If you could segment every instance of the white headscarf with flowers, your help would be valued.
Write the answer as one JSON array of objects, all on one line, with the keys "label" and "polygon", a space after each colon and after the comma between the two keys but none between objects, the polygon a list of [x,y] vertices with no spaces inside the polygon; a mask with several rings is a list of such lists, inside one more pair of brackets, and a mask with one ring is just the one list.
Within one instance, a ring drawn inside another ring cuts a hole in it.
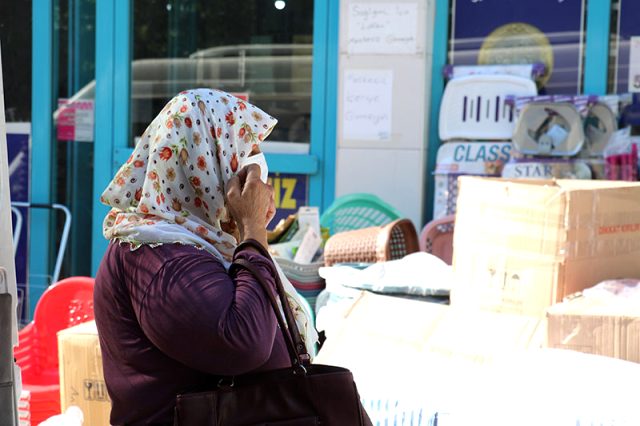
[{"label": "white headscarf with flowers", "polygon": [[[133,251],[142,245],[156,246],[166,243],[178,243],[192,245],[210,252],[228,268],[237,244],[236,238],[222,230],[222,224],[229,220],[224,198],[227,181],[243,167],[248,157],[271,132],[277,120],[247,102],[221,91],[210,89],[195,89],[182,92],[172,99],[146,129],[131,156],[119,170],[100,198],[103,203],[112,207],[103,224],[103,234],[108,239],[130,243]],[[310,321],[311,314],[275,261],[281,279],[301,334],[311,355],[318,335]]]}]

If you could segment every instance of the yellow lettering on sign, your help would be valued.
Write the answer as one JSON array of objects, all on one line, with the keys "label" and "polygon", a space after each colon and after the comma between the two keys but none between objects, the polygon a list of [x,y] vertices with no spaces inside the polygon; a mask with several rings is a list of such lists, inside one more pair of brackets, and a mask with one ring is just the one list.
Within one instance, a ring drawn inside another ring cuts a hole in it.
[{"label": "yellow lettering on sign", "polygon": [[276,208],[280,209],[297,209],[297,200],[293,196],[294,190],[297,183],[297,179],[291,178],[269,177],[268,182],[274,189],[274,200]]},{"label": "yellow lettering on sign", "polygon": [[282,178],[282,185],[285,189],[285,193],[282,201],[281,208],[286,209],[297,209],[297,201],[293,198],[293,194],[296,184],[296,178]]},{"label": "yellow lettering on sign", "polygon": [[279,178],[273,178],[269,177],[268,180],[268,184],[272,186],[274,190],[274,198],[275,206],[276,208],[280,208],[281,193],[281,179]]}]

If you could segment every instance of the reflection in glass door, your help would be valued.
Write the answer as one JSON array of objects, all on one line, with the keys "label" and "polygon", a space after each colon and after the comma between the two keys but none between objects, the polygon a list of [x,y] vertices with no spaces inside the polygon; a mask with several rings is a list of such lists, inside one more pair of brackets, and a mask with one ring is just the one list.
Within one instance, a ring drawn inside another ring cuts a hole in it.
[{"label": "reflection in glass door", "polygon": [[179,1],[138,0],[134,2],[131,82],[131,146],[169,99],[182,90],[199,87],[215,88],[242,96],[278,119],[278,124],[269,138],[270,142],[308,143],[310,138],[311,81],[313,30],[313,0],[281,1],[246,0],[237,2],[195,0]]},{"label": "reflection in glass door", "polygon": [[[92,206],[94,95],[93,91],[82,91],[86,87],[93,87],[95,75],[95,48],[96,0],[69,0],[55,2],[57,12],[54,16],[54,52],[58,53],[56,77],[57,99],[54,115],[56,150],[54,167],[56,198],[59,202],[69,207],[72,220],[71,230],[63,270],[65,276],[86,276],[90,274],[91,259],[90,254],[90,245]],[[59,233],[63,227],[63,223],[60,219],[57,225]],[[63,119],[63,115],[67,115],[67,120]]]},{"label": "reflection in glass door", "polygon": [[[169,99],[182,90],[201,87],[215,88],[234,94],[251,102],[278,119],[278,123],[263,148],[265,152],[309,154],[311,110],[313,39],[313,0],[285,1],[275,2],[260,0],[250,0],[239,2],[214,2],[202,0],[175,1],[137,0],[133,4],[130,123],[129,147],[133,147],[148,125]],[[283,173],[272,160],[270,180],[276,191],[277,213],[272,225],[309,202],[309,173]]]},{"label": "reflection in glass door", "polygon": [[[93,122],[92,108],[82,111],[76,110],[77,104],[65,102],[71,99],[92,105],[95,56],[96,0],[45,0],[33,2],[33,73],[32,128],[31,203],[42,206],[29,208],[29,258],[28,297],[31,314],[42,293],[57,278],[63,278],[74,275],[89,275],[91,271],[90,243],[92,216]],[[60,204],[69,208],[71,220],[63,264],[59,270],[57,254],[65,248],[65,215],[56,214],[48,207],[51,203]],[[78,136],[82,126],[83,137]],[[82,87],[92,88],[83,92]]]}]

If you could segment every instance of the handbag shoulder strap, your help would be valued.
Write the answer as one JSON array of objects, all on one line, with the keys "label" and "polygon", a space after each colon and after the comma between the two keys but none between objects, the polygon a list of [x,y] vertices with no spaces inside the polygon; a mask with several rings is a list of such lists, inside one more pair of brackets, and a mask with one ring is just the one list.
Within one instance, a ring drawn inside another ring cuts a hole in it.
[{"label": "handbag shoulder strap", "polygon": [[[295,346],[298,357],[302,364],[306,365],[310,364],[310,357],[305,344],[301,336],[289,303],[287,299],[287,294],[284,289],[282,282],[278,273],[276,273],[274,278],[275,280],[277,293],[280,300],[290,334],[292,340]],[[265,247],[264,247],[258,242],[252,239],[248,239],[241,243],[236,250],[243,248],[246,245],[253,247],[261,254],[271,262],[274,263],[273,259]],[[277,270],[275,263],[273,268]]]},{"label": "handbag shoulder strap", "polygon": [[[292,325],[283,318],[273,292],[272,288],[264,279],[254,265],[244,259],[236,259],[230,267],[230,273],[234,275],[238,268],[243,268],[249,271],[259,283],[265,292],[268,298],[283,334],[286,346],[292,361],[292,366],[304,365],[309,363],[309,356],[306,352],[306,348],[301,337],[294,320]],[[280,299],[286,317],[288,312],[292,320],[293,318],[288,301],[283,296],[284,292],[280,278],[276,275],[275,279],[276,283],[276,290]]]}]

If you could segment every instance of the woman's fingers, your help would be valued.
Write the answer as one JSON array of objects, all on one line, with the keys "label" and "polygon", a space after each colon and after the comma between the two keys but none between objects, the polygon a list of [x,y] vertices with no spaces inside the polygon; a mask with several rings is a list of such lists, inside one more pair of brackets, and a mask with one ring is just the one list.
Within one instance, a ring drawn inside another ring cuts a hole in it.
[{"label": "woman's fingers", "polygon": [[235,199],[241,195],[242,191],[240,178],[237,176],[232,176],[227,183],[227,189],[226,194],[227,200]]},{"label": "woman's fingers", "polygon": [[242,168],[244,169],[241,170],[246,170],[247,172],[246,182],[249,182],[255,180],[261,180],[261,169],[259,165],[254,163],[255,164],[250,164]]},{"label": "woman's fingers", "polygon": [[269,189],[270,193],[270,200],[268,210],[267,212],[266,225],[268,225],[276,214],[276,210],[274,194],[274,190],[272,186],[270,185],[266,185]]},{"label": "woman's fingers", "polygon": [[244,183],[246,180],[248,171],[248,167],[242,167],[238,172],[236,176],[239,178],[241,185],[244,185]]}]

